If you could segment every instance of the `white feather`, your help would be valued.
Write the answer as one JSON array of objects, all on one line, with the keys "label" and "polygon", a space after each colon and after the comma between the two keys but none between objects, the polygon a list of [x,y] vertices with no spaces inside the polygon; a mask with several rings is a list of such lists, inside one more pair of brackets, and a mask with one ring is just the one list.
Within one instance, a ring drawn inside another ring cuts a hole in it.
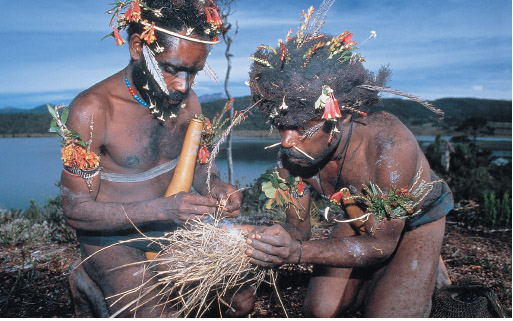
[{"label": "white feather", "polygon": [[206,75],[217,84],[219,84],[219,79],[217,75],[213,69],[212,69],[208,63],[205,63],[204,68],[205,69],[203,69]]},{"label": "white feather", "polygon": [[167,95],[169,95],[169,92],[165,83],[162,72],[158,65],[158,63],[155,58],[154,53],[145,45],[143,45],[143,55],[145,59],[146,65],[149,71],[163,92]]}]

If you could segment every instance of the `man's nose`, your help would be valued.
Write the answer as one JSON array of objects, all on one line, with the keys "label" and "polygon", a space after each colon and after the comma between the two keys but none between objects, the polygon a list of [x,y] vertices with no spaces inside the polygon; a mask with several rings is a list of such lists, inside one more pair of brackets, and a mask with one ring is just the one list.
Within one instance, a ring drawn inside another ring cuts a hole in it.
[{"label": "man's nose", "polygon": [[282,133],[282,138],[281,145],[285,148],[290,148],[298,145],[299,139],[299,135],[297,131],[291,130],[284,130]]},{"label": "man's nose", "polygon": [[190,78],[188,73],[184,72],[178,74],[174,81],[173,88],[176,91],[178,91],[184,94],[185,94],[189,91],[190,87]]}]

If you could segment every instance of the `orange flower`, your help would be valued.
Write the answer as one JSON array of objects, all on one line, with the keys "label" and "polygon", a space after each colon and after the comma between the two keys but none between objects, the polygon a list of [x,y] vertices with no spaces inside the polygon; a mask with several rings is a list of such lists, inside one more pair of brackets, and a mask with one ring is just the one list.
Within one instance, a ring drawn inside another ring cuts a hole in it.
[{"label": "orange flower", "polygon": [[198,157],[200,164],[206,164],[209,160],[210,154],[206,146],[204,145],[202,146],[201,146],[199,151],[198,153]]},{"label": "orange flower", "polygon": [[129,22],[139,22],[137,21],[141,20],[141,9],[139,4],[139,0],[135,0],[137,1],[132,1],[130,6],[128,10],[125,13],[125,20],[127,20]]},{"label": "orange flower", "polygon": [[68,167],[77,167],[81,170],[88,170],[96,168],[99,166],[99,157],[93,152],[88,152],[81,146],[70,143],[61,149],[63,164]]},{"label": "orange flower", "polygon": [[326,100],[324,113],[322,117],[324,119],[329,120],[339,118],[341,117],[341,114],[337,99],[332,96],[326,99]]},{"label": "orange flower", "polygon": [[119,31],[116,27],[113,27],[113,33],[115,38],[116,44],[116,46],[123,45],[125,42],[125,40],[120,36]]},{"label": "orange flower", "polygon": [[147,44],[151,44],[152,43],[157,39],[155,35],[155,24],[156,23],[152,22],[151,26],[146,26],[144,27],[145,31],[142,33],[141,38],[144,40],[146,40]]}]

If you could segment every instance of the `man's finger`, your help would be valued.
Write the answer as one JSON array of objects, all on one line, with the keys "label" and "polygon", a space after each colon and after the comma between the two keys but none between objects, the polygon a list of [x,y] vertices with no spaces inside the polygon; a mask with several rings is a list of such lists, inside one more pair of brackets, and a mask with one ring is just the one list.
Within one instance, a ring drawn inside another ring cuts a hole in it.
[{"label": "man's finger", "polygon": [[286,239],[283,237],[279,235],[270,235],[257,232],[256,231],[256,235],[254,239],[252,238],[248,239],[248,241],[260,241],[260,242],[269,244],[276,247],[281,247],[286,246]]}]

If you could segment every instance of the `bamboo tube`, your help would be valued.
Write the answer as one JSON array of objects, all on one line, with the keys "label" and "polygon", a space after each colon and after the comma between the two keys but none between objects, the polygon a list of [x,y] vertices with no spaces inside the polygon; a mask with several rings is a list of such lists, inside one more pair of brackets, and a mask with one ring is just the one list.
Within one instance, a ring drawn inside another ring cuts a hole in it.
[{"label": "bamboo tube", "polygon": [[[172,179],[165,193],[165,198],[181,192],[189,192],[193,182],[194,172],[201,136],[201,131],[203,126],[203,122],[197,119],[191,119],[190,123],[188,127],[182,147],[181,153]],[[157,253],[153,252],[145,252],[147,260],[151,260],[156,257]]]},{"label": "bamboo tube", "polygon": [[193,118],[190,122],[183,144],[179,160],[172,179],[166,191],[165,196],[166,197],[182,192],[189,192],[193,182],[194,172],[201,136],[201,131],[203,126],[203,122]]},{"label": "bamboo tube", "polygon": [[[350,218],[353,219],[360,217],[364,215],[364,213],[357,205],[355,200],[353,199],[347,199],[347,198],[352,196],[348,188],[343,188],[341,189],[342,197],[342,201],[344,205],[346,211]],[[366,223],[359,220],[357,220],[350,223],[361,233],[365,233],[365,228],[364,223]]]}]

